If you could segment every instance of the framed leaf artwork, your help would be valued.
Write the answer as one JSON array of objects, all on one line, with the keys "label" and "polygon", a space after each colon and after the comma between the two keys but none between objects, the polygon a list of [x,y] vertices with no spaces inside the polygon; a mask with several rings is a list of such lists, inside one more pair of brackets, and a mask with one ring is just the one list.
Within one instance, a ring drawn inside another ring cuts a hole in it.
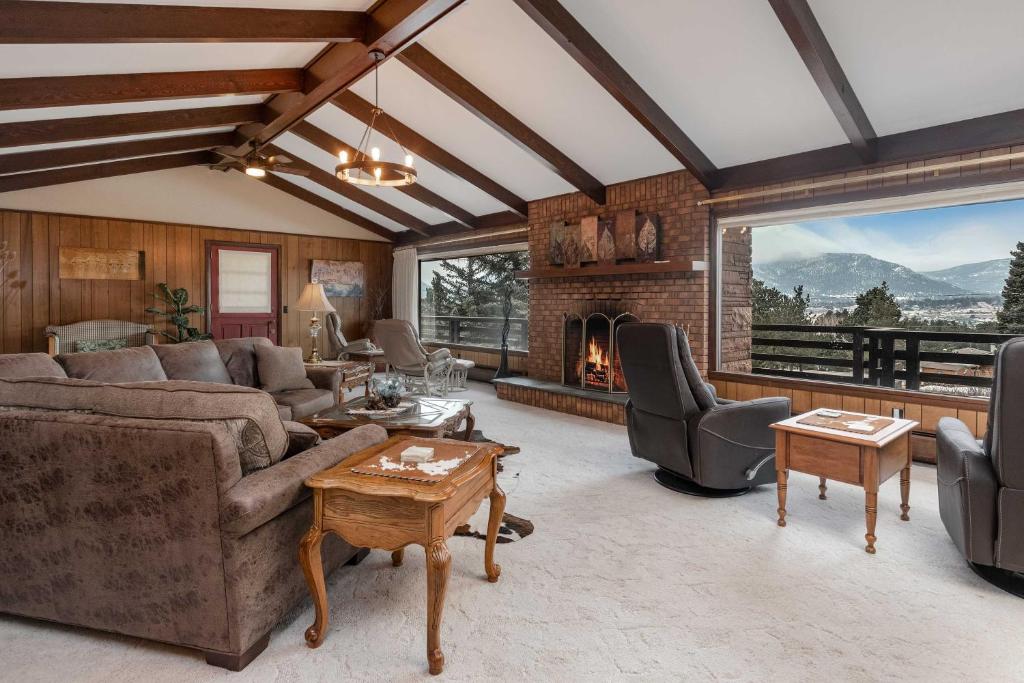
[{"label": "framed leaf artwork", "polygon": [[582,219],[580,224],[581,232],[581,238],[580,261],[584,263],[595,262],[597,258],[598,228],[598,216],[590,216]]},{"label": "framed leaf artwork", "polygon": [[579,223],[566,226],[566,228],[563,251],[564,251],[564,263],[566,267],[578,267],[580,264],[581,250],[580,245],[581,227]]},{"label": "framed leaf artwork", "polygon": [[658,259],[660,232],[659,218],[657,214],[649,213],[637,216],[636,223],[636,259],[640,262],[652,262]]},{"label": "framed leaf artwork", "polygon": [[548,254],[548,260],[550,265],[563,265],[565,262],[564,247],[564,242],[566,234],[566,227],[564,222],[560,221],[551,223],[550,232]]},{"label": "framed leaf artwork", "polygon": [[614,231],[615,227],[615,222],[611,219],[599,220],[598,227],[598,262],[602,264],[614,264],[616,260],[616,243]]},{"label": "framed leaf artwork", "polygon": [[616,255],[618,259],[629,260],[636,258],[636,210],[618,211],[615,216],[615,239]]}]

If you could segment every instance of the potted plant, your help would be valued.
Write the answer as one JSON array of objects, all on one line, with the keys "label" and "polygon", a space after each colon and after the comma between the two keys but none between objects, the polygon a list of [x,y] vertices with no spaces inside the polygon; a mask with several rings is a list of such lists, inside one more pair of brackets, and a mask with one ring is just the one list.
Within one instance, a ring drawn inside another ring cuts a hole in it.
[{"label": "potted plant", "polygon": [[189,326],[188,315],[193,314],[200,314],[205,312],[205,307],[189,304],[189,294],[185,288],[170,289],[167,283],[159,283],[157,287],[160,293],[154,294],[154,298],[167,304],[167,310],[151,307],[147,308],[146,312],[165,318],[177,328],[177,336],[164,331],[160,334],[174,343],[179,343],[211,339],[212,335],[200,332],[198,328]]}]

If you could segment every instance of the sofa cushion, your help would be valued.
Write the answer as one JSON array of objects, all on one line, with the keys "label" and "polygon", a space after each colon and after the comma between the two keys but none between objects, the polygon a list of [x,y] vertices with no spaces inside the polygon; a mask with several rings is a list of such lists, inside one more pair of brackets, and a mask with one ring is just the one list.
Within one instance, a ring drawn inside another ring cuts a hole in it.
[{"label": "sofa cushion", "polygon": [[85,412],[123,417],[165,420],[211,421],[223,424],[229,431],[237,447],[242,475],[277,463],[287,452],[288,438],[273,400],[268,394],[254,389],[229,385],[174,380],[157,382],[106,384],[85,380],[53,378],[25,378],[21,379],[0,379],[0,406]]},{"label": "sofa cushion", "polygon": [[232,379],[216,345],[212,341],[204,340],[184,343],[155,345],[151,347],[158,357],[168,379],[233,384]]},{"label": "sofa cushion", "polygon": [[45,353],[22,353],[18,354],[8,354],[0,355],[0,378],[49,377],[55,377],[66,378],[67,376],[62,366]]},{"label": "sofa cushion", "polygon": [[311,389],[315,386],[307,377],[305,367],[303,363],[301,347],[280,347],[269,345],[259,345],[255,349],[261,389],[271,393],[289,390]]},{"label": "sofa cushion", "polygon": [[296,420],[333,408],[335,404],[334,393],[328,390],[312,388],[282,391],[270,394],[278,404],[288,406],[291,411],[291,419]]},{"label": "sofa cushion", "polygon": [[289,440],[288,450],[285,456],[287,458],[316,446],[321,442],[321,438],[315,430],[308,426],[299,422],[289,420],[282,422],[287,432]]},{"label": "sofa cushion", "polygon": [[260,383],[255,352],[255,348],[262,346],[271,346],[272,344],[269,339],[261,337],[248,337],[246,338],[239,338],[215,340],[214,343],[217,348],[231,378],[232,383],[240,386],[259,387]]},{"label": "sofa cushion", "polygon": [[110,351],[85,352],[56,355],[56,360],[62,365],[69,378],[111,383],[159,381],[168,379],[157,356],[151,347],[143,346]]}]

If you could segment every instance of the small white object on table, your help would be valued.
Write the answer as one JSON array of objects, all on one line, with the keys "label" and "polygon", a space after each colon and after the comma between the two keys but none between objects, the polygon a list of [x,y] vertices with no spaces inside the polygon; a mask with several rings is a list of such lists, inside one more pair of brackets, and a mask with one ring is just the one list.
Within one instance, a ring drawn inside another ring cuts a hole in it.
[{"label": "small white object on table", "polygon": [[434,451],[433,447],[415,446],[411,446],[401,451],[401,462],[421,463],[430,461],[433,457]]}]

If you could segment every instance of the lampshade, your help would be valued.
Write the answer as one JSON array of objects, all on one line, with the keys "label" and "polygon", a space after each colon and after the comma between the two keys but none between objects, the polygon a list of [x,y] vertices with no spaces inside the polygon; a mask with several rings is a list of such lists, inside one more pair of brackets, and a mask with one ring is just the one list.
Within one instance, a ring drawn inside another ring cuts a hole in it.
[{"label": "lampshade", "polygon": [[299,299],[295,305],[296,309],[301,311],[318,312],[335,312],[336,310],[329,301],[324,291],[323,285],[319,283],[307,283]]}]

